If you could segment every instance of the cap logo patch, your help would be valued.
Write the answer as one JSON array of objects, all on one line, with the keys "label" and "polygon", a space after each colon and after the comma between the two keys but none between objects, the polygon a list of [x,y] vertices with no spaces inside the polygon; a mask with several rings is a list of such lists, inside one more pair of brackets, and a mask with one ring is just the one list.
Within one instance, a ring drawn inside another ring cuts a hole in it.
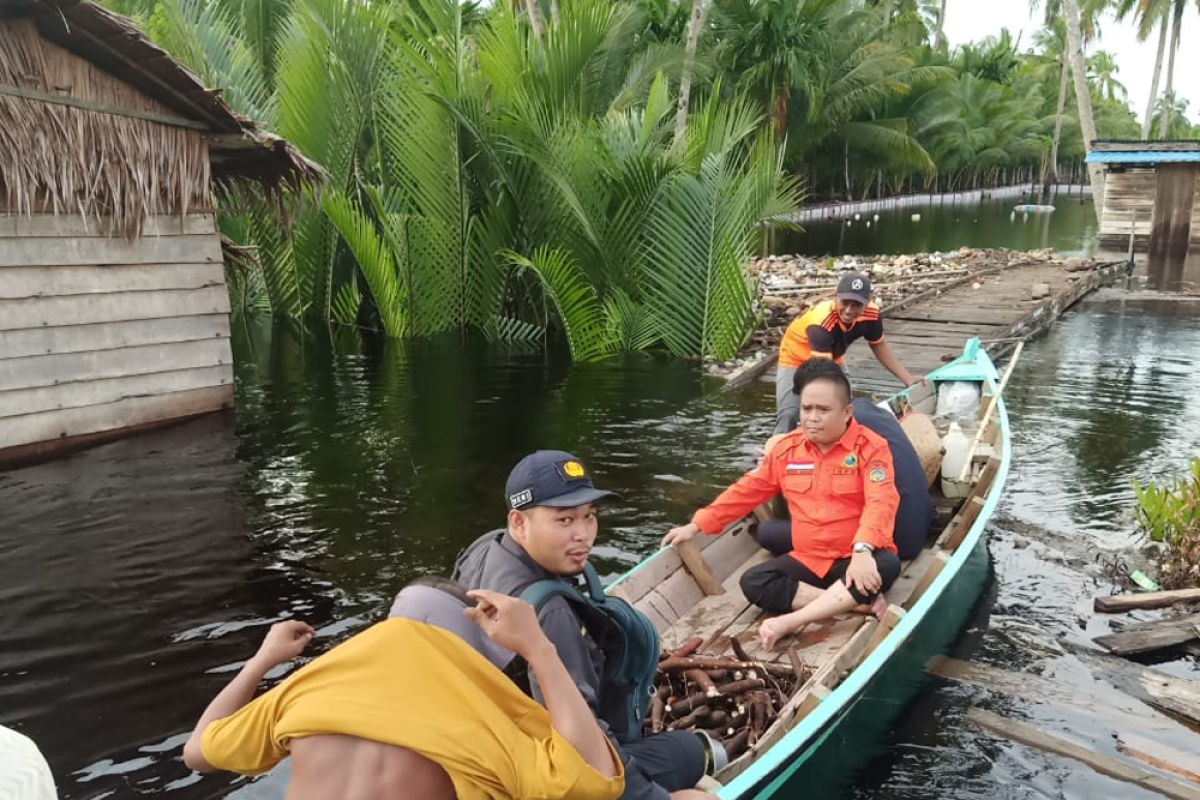
[{"label": "cap logo patch", "polygon": [[586,472],[582,464],[574,460],[564,462],[561,468],[564,475],[568,478],[577,479],[585,476]]},{"label": "cap logo patch", "polygon": [[857,278],[852,281],[851,286],[852,290],[863,290],[863,281]]},{"label": "cap logo patch", "polygon": [[533,494],[531,489],[526,489],[509,496],[510,507],[514,508],[518,508],[533,501]]},{"label": "cap logo patch", "polygon": [[887,476],[886,472],[882,467],[877,467],[870,470],[868,477],[871,482],[879,483],[884,481]]}]

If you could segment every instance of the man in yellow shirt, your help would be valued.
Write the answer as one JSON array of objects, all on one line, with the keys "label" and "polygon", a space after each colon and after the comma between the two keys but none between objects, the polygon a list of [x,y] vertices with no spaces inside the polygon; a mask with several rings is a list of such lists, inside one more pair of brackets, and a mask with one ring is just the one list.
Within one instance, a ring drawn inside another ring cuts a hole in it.
[{"label": "man in yellow shirt", "polygon": [[[518,599],[483,590],[468,593],[477,605],[433,585],[406,586],[397,599],[392,618],[366,629],[307,665],[253,701],[254,689],[270,669],[298,656],[316,633],[305,623],[293,620],[273,625],[258,652],[205,710],[183,750],[186,765],[200,771],[225,770],[250,775],[262,773],[290,755],[293,767],[286,800],[535,800],[614,800],[624,789],[622,764],[538,623],[532,608]],[[524,695],[499,669],[517,653],[534,669],[545,694],[546,708]]]}]

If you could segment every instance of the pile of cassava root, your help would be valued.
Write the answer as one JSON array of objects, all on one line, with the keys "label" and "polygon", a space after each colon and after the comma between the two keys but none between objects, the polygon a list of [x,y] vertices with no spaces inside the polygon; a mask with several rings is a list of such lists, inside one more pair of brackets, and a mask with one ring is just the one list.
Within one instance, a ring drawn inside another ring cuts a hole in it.
[{"label": "pile of cassava root", "polygon": [[793,648],[787,650],[790,666],[751,659],[735,637],[728,640],[735,657],[698,654],[703,641],[698,637],[673,650],[662,652],[646,730],[651,733],[666,730],[703,730],[722,743],[731,761],[756,743],[769,728],[792,695],[807,679],[810,673]]}]

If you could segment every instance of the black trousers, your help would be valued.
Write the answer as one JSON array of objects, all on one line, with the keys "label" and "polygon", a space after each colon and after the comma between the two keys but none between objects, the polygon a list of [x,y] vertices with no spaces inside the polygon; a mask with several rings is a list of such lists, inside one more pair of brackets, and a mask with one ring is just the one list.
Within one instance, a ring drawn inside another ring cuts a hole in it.
[{"label": "black trousers", "polygon": [[634,743],[618,745],[618,750],[626,770],[626,787],[619,800],[659,800],[664,790],[668,793],[693,788],[705,773],[705,748],[699,736],[689,731],[668,731],[648,735]]},{"label": "black trousers", "polygon": [[[769,520],[760,523],[755,533],[758,543],[777,557],[770,561],[746,571],[740,581],[741,589],[748,600],[767,611],[775,613],[785,613],[792,610],[792,602],[801,582],[819,588],[827,588],[839,580],[843,580],[850,563],[850,558],[836,560],[824,576],[818,576],[789,554],[792,545],[789,520]],[[882,580],[882,591],[887,591],[900,574],[901,564],[897,555],[887,550],[876,550],[873,555]],[[866,595],[854,586],[846,585],[850,594],[859,604],[869,604],[875,600],[876,594]]]}]

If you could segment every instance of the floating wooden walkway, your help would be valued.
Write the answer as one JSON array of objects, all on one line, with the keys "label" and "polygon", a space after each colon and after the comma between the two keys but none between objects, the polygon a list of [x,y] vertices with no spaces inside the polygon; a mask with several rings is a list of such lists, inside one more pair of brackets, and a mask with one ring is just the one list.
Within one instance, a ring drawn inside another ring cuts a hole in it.
[{"label": "floating wooden walkway", "polygon": [[[1032,262],[973,273],[937,290],[912,296],[903,302],[883,309],[885,336],[902,363],[914,374],[922,375],[961,353],[966,338],[979,337],[993,357],[1008,350],[1015,342],[1041,332],[1085,294],[1124,275],[1124,264],[1110,264],[1083,271],[1069,272],[1062,265]],[[889,396],[900,388],[898,381],[878,363],[867,344],[855,343],[846,354],[846,365],[856,392]],[[776,354],[729,377],[727,389],[758,379],[772,381]],[[1045,294],[1034,300],[1036,286],[1046,290]]]}]

